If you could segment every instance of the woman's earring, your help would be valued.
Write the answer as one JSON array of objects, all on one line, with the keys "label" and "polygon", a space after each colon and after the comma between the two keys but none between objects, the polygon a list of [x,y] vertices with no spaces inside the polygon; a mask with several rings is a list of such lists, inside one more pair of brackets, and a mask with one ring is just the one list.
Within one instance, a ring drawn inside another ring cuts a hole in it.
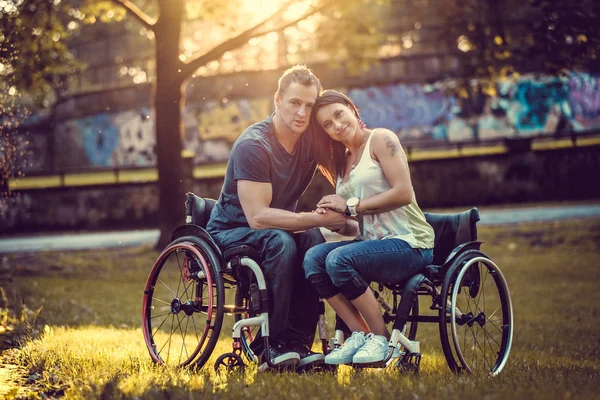
[{"label": "woman's earring", "polygon": [[357,118],[358,122],[359,125],[361,129],[365,129],[366,128],[366,124],[359,118]]}]

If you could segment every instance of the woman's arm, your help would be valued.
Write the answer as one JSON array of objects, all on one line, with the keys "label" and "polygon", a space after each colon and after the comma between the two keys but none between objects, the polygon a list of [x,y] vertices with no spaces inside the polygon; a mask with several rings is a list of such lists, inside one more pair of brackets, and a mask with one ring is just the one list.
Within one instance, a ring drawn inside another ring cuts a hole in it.
[{"label": "woman's arm", "polygon": [[[386,129],[378,129],[372,132],[373,136],[371,143],[371,156],[380,163],[386,178],[391,188],[376,195],[368,198],[361,199],[356,209],[357,213],[361,214],[376,214],[396,209],[409,204],[412,200],[413,190],[406,156],[400,144],[398,137],[392,132]],[[338,212],[345,212],[346,208],[346,200],[342,197],[338,195],[327,195],[322,198],[317,205],[317,207],[328,208]]]},{"label": "woman's arm", "polygon": [[410,204],[413,194],[413,189],[406,156],[401,146],[397,135],[386,129],[378,129],[372,132],[373,136],[371,143],[371,153],[375,160],[379,162],[383,170],[385,176],[391,188],[377,195],[365,199],[361,199],[357,207],[357,212],[365,214],[374,214],[389,211]]}]

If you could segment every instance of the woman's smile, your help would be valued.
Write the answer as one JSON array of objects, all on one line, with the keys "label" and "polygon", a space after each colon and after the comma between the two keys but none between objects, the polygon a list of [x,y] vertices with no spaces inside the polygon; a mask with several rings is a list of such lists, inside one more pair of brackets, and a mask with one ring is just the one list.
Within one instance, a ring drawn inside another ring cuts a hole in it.
[{"label": "woman's smile", "polygon": [[337,135],[340,136],[345,134],[347,130],[348,126],[346,125],[340,130],[338,130]]}]

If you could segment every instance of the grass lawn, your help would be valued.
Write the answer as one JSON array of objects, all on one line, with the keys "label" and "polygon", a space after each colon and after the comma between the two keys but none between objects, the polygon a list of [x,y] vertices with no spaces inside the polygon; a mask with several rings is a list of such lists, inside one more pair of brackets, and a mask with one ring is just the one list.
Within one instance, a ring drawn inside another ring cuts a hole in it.
[{"label": "grass lawn", "polygon": [[[600,273],[600,217],[591,219],[488,227],[480,227],[480,239],[485,242],[482,248],[502,270],[508,282],[513,302],[515,323],[513,348],[506,367],[498,377],[453,375],[445,364],[436,324],[419,324],[422,358],[420,375],[403,375],[392,369],[356,371],[343,365],[336,373],[296,374],[258,374],[254,365],[248,366],[243,377],[218,377],[212,371],[212,364],[218,355],[231,350],[230,329],[234,318],[226,316],[220,341],[211,359],[200,372],[156,367],[151,361],[144,343],[141,327],[141,304],[145,281],[157,253],[144,247],[80,252],[55,252],[4,256],[0,281],[13,314],[33,324],[33,339],[25,339],[20,346],[2,351],[3,374],[11,370],[10,380],[21,378],[20,385],[27,390],[18,392],[16,387],[0,390],[0,396],[91,398],[253,398],[343,399],[424,398],[497,399],[598,398],[596,381],[600,380]],[[0,327],[7,324],[6,306],[0,301]]]}]

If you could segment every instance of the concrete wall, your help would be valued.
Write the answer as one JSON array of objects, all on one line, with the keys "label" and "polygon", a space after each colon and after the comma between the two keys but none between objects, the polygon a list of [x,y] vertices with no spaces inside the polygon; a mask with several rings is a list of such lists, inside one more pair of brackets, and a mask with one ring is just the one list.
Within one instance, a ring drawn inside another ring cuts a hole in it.
[{"label": "concrete wall", "polygon": [[[583,132],[600,129],[600,76],[578,73],[562,78],[523,76],[519,81],[499,83],[491,92],[466,98],[447,94],[452,82],[418,83],[407,78],[428,70],[429,59],[406,61],[396,59],[384,61],[364,75],[352,77],[341,71],[318,66],[314,69],[325,87],[337,88],[345,92],[357,103],[368,126],[389,128],[396,132],[404,143],[435,141],[455,143],[476,138],[524,138],[540,135],[550,136],[562,131]],[[44,121],[34,115],[12,139],[19,155],[13,169],[26,175],[37,173],[52,174],[61,169],[75,170],[112,167],[146,167],[155,165],[154,111],[151,106],[151,88],[148,84],[78,96],[63,101],[54,108],[51,118]],[[419,202],[423,207],[464,206],[523,201],[600,198],[597,182],[600,155],[597,147],[506,154],[486,157],[413,162],[411,168]],[[153,184],[124,186],[105,186],[22,191],[0,199],[0,233],[48,229],[69,229],[155,226],[157,213],[156,190]],[[194,164],[226,161],[232,143],[247,126],[268,116],[273,110],[273,94],[281,71],[266,71],[258,73],[251,72],[191,80],[186,87],[186,105],[184,111],[184,147],[195,154]],[[302,209],[309,210],[321,194],[332,190],[321,180],[316,180],[301,204]],[[218,197],[221,179],[196,183],[192,190],[203,196]]]},{"label": "concrete wall", "polygon": [[[600,187],[597,183],[600,170],[600,145],[586,147],[539,151],[516,151],[500,155],[424,161],[412,161],[411,173],[419,204],[425,209],[437,207],[462,206],[466,207],[519,202],[592,199],[600,199]],[[4,203],[0,210],[0,233],[35,232],[55,230],[102,229],[130,229],[156,227],[158,206],[156,188],[154,183],[100,187],[50,189],[16,192],[12,197],[1,199]],[[334,191],[320,175],[303,196],[299,208],[304,211],[312,210],[319,197]],[[217,198],[222,184],[221,178],[203,181],[196,181],[190,189],[201,196]],[[183,197],[180,206],[183,212]]]},{"label": "concrete wall", "polygon": [[[388,61],[361,79],[334,74],[328,69],[317,70],[325,87],[334,87],[346,92],[357,104],[367,125],[373,127],[386,127],[397,133],[402,140],[412,142],[438,140],[446,142],[460,142],[466,140],[549,135],[566,130],[581,132],[600,129],[600,76],[574,72],[566,79],[525,76],[515,82],[498,83],[491,95],[481,93],[468,98],[445,94],[453,82],[447,81],[431,84],[399,83],[389,70],[394,61]],[[32,126],[15,139],[21,151],[15,168],[25,173],[50,173],[56,169],[110,167],[146,167],[156,165],[154,126],[154,113],[150,103],[151,95],[150,86],[143,86],[84,95],[69,99],[56,106],[51,124]],[[226,161],[233,142],[247,126],[268,116],[273,110],[273,96],[280,70],[260,73],[246,73],[191,80],[186,88],[183,146],[194,153],[196,164]],[[389,74],[384,83],[382,70]]]}]

